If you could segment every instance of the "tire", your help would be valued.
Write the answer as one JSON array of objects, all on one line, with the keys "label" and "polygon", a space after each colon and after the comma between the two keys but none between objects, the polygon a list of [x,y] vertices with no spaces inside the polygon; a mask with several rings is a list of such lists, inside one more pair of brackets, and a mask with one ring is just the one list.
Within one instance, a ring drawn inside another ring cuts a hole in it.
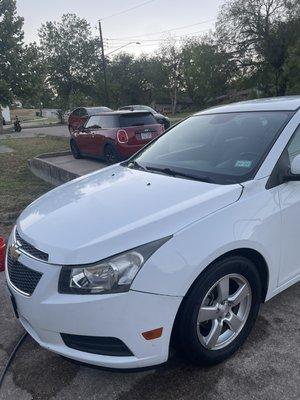
[{"label": "tire", "polygon": [[163,123],[165,130],[167,130],[170,126],[170,121],[168,120],[164,120]]},{"label": "tire", "polygon": [[79,147],[78,146],[76,142],[74,141],[76,140],[71,140],[70,143],[70,147],[72,154],[75,159],[79,159],[82,158]]},{"label": "tire", "polygon": [[114,164],[118,162],[119,162],[119,157],[116,150],[115,149],[113,145],[107,144],[104,149],[104,154],[105,162],[108,164]]},{"label": "tire", "polygon": [[[230,357],[244,342],[248,337],[257,318],[262,298],[262,287],[259,275],[254,264],[246,258],[239,256],[233,256],[219,260],[201,274],[191,288],[183,302],[177,315],[173,331],[173,343],[184,357],[195,364],[205,366],[215,365]],[[239,289],[241,292],[241,301],[237,305]],[[226,296],[226,287],[229,287],[229,295]],[[221,299],[229,300],[228,304]]]}]

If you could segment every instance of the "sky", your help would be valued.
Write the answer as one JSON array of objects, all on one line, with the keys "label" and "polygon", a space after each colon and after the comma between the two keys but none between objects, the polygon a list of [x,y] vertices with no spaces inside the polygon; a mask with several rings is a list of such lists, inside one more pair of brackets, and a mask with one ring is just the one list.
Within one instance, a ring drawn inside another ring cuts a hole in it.
[{"label": "sky", "polygon": [[117,54],[119,47],[125,45],[124,50],[136,54],[155,52],[158,48],[158,44],[161,39],[167,40],[170,34],[177,37],[193,34],[201,36],[214,27],[218,11],[224,0],[183,0],[177,1],[173,0],[99,0],[17,0],[17,13],[24,18],[25,42],[38,41],[38,30],[43,22],[57,20],[65,13],[74,13],[88,21],[91,25],[94,34],[97,35],[97,20],[102,19],[103,38],[105,38],[106,54],[112,51]]}]

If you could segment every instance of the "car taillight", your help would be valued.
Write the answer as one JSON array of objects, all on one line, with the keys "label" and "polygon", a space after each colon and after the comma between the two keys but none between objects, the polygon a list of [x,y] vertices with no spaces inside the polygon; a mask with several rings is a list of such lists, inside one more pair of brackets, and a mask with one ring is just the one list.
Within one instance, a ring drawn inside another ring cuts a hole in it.
[{"label": "car taillight", "polygon": [[117,135],[117,139],[119,143],[127,143],[128,141],[128,136],[126,131],[124,130],[118,130]]}]

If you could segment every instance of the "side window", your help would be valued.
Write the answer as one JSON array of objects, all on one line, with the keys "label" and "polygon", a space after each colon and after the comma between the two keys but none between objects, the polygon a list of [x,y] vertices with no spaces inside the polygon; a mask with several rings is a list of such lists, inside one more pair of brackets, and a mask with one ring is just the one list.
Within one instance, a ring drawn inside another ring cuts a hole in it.
[{"label": "side window", "polygon": [[91,116],[87,122],[85,126],[85,128],[92,128],[96,129],[97,128],[101,128],[101,124],[100,117],[98,116]]},{"label": "side window", "polygon": [[287,148],[288,156],[290,165],[295,156],[296,156],[300,154],[300,125],[299,125],[293,136],[293,137]]}]

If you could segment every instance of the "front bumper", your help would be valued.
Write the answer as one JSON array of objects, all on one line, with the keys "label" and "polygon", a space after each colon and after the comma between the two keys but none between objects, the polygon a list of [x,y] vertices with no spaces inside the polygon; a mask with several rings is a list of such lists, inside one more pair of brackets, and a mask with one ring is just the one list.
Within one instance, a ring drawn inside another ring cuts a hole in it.
[{"label": "front bumper", "polygon": [[[35,290],[31,296],[24,296],[11,285],[6,267],[6,275],[9,288],[15,299],[20,321],[29,334],[43,347],[62,355],[83,362],[111,368],[134,368],[151,366],[163,363],[168,359],[170,338],[175,317],[182,298],[173,296],[158,295],[133,291],[123,293],[104,295],[77,295],[59,294],[57,290],[61,266],[46,264],[21,254],[19,259],[20,263],[43,274]],[[132,352],[134,356],[111,356],[94,354],[76,350],[65,345],[61,337],[61,333],[86,336],[113,337],[121,340]],[[155,329],[163,326],[163,332],[160,338],[148,341],[142,336],[142,332]]]}]

